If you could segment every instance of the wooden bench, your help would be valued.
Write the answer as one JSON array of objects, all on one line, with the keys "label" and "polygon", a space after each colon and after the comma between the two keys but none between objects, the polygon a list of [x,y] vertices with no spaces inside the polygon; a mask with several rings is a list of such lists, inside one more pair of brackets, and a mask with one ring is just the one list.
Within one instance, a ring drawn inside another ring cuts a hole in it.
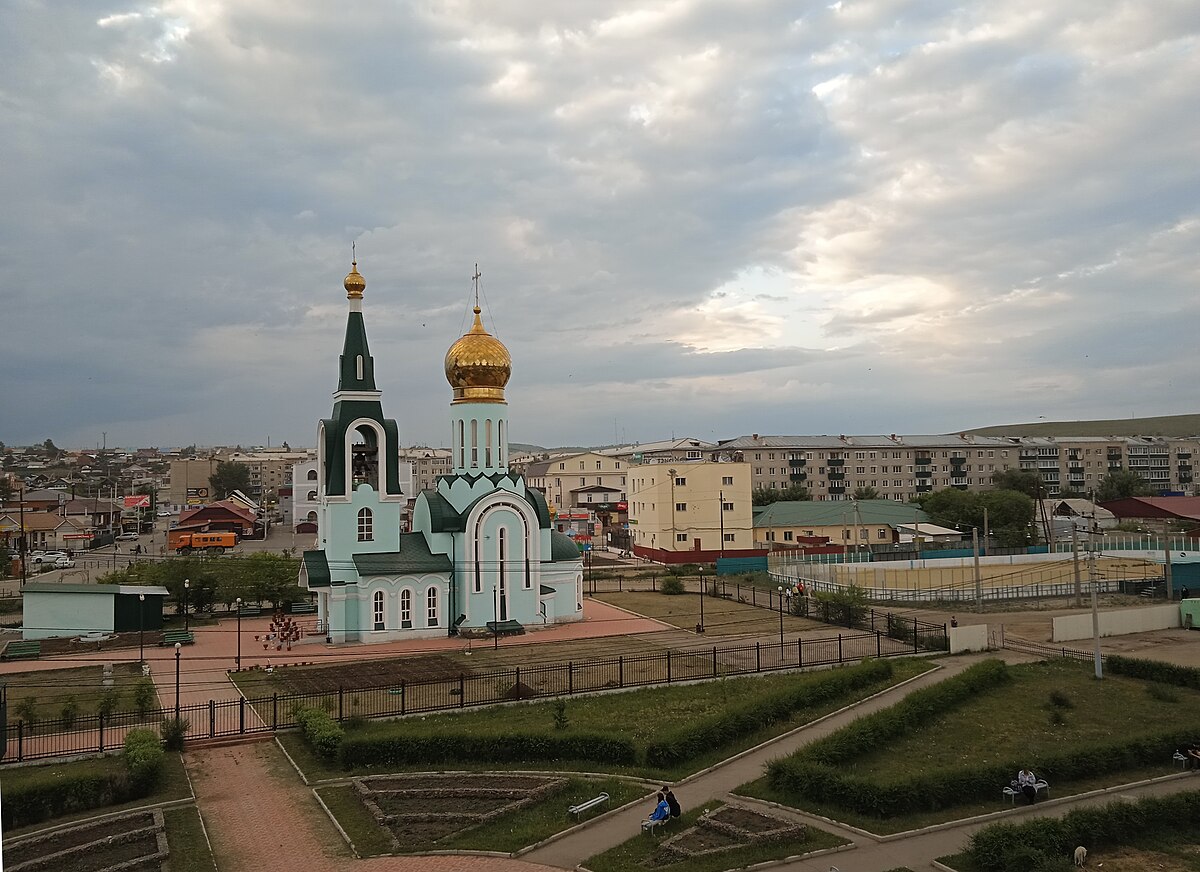
[{"label": "wooden bench", "polygon": [[1187,768],[1187,757],[1179,751],[1173,752],[1173,763],[1179,766],[1182,770]]},{"label": "wooden bench", "polygon": [[669,817],[659,820],[644,819],[641,823],[641,830],[644,832],[651,833],[655,830],[667,824],[671,818]]},{"label": "wooden bench", "polygon": [[[1016,797],[1023,795],[1022,789],[1007,786],[1002,789],[1002,795],[1010,799],[1010,803],[1014,805]],[[1042,779],[1039,779],[1034,786],[1035,788],[1035,794],[1045,792],[1046,798],[1049,798],[1049,783]]]},{"label": "wooden bench", "polygon": [[517,635],[524,634],[525,630],[523,626],[515,620],[510,619],[505,621],[488,621],[486,624],[488,630],[495,635]]},{"label": "wooden bench", "polygon": [[290,614],[316,614],[318,610],[316,603],[308,602],[292,602],[289,607]]},{"label": "wooden bench", "polygon": [[36,659],[40,658],[40,641],[36,640],[26,640],[22,641],[12,641],[7,644],[0,659],[6,660],[25,659]]},{"label": "wooden bench", "polygon": [[610,798],[608,792],[602,792],[597,796],[580,804],[569,807],[568,812],[571,816],[577,819],[581,815],[607,802]]},{"label": "wooden bench", "polygon": [[[244,617],[256,617],[261,615],[263,609],[259,606],[250,606],[243,604],[240,609],[240,615]],[[235,608],[234,613],[235,617],[239,613],[239,610]]]},{"label": "wooden bench", "polygon": [[172,646],[177,643],[182,644],[194,644],[194,635],[191,631],[181,630],[169,630],[164,632],[160,646]]}]

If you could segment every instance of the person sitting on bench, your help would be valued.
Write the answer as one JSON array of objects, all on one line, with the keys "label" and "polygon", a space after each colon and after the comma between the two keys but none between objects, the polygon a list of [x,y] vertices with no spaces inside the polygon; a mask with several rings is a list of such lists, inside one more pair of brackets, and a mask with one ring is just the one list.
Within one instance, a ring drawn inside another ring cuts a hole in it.
[{"label": "person sitting on bench", "polygon": [[1037,779],[1031,770],[1023,768],[1018,773],[1017,779],[1013,782],[1013,786],[1019,790],[1025,797],[1028,803],[1032,803],[1036,801],[1037,788],[1036,789]]},{"label": "person sitting on bench", "polygon": [[1194,740],[1181,747],[1178,751],[1185,757],[1185,769],[1200,771],[1200,740]]},{"label": "person sitting on bench", "polygon": [[661,790],[657,795],[657,805],[648,818],[642,825],[642,829],[650,829],[666,821],[670,815],[670,810],[669,805],[665,798]]},{"label": "person sitting on bench", "polygon": [[679,818],[681,815],[681,806],[669,786],[664,785],[660,794],[666,802],[669,809],[670,818]]}]

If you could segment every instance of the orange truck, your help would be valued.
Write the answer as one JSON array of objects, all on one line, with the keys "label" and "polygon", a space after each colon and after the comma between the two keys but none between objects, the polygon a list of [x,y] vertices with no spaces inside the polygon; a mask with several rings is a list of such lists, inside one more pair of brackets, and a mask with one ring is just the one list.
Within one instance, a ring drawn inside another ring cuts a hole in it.
[{"label": "orange truck", "polygon": [[178,554],[185,555],[190,554],[194,551],[204,551],[210,554],[219,554],[235,547],[238,540],[237,534],[230,532],[198,532],[172,530],[168,531],[168,547]]}]

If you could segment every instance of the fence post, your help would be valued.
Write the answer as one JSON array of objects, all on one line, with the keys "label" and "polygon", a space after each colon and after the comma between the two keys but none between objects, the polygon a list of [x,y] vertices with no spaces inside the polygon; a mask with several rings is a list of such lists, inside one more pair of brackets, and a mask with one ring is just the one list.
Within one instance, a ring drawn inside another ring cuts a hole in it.
[{"label": "fence post", "polygon": [[337,708],[338,712],[337,719],[340,723],[343,719],[344,715],[344,689],[342,685],[338,685],[337,702]]},{"label": "fence post", "polygon": [[718,672],[717,649],[715,644],[712,649],[712,673],[714,678],[718,677]]},{"label": "fence post", "polygon": [[802,667],[803,663],[802,649],[803,639],[799,637],[797,638],[798,660],[798,667]]},{"label": "fence post", "polygon": [[[104,715],[102,711],[98,714],[99,750],[102,754],[104,750]],[[7,736],[5,736],[5,740],[7,740]]]},{"label": "fence post", "polygon": [[620,688],[623,688],[623,655],[618,656],[618,675],[619,681],[618,683]]},{"label": "fence post", "polygon": [[460,671],[459,680],[459,707],[461,708],[465,707],[465,678],[463,672]]},{"label": "fence post", "polygon": [[17,736],[18,740],[17,745],[17,759],[19,763],[23,758],[23,720],[18,720],[17,727]]},{"label": "fence post", "polygon": [[245,734],[245,696],[239,696],[239,734]]},{"label": "fence post", "polygon": [[516,693],[516,697],[519,701],[520,697],[520,668],[518,665],[515,670],[514,688]]},{"label": "fence post", "polygon": [[756,672],[761,672],[761,642],[756,641],[755,645],[756,657]]},{"label": "fence post", "polygon": [[842,635],[840,632],[838,635],[838,661],[840,665],[843,661]]},{"label": "fence post", "polygon": [[671,664],[671,649],[668,648],[666,652],[666,663],[667,683],[670,684],[672,679]]},{"label": "fence post", "polygon": [[619,590],[619,592],[623,592],[623,576],[618,576]]},{"label": "fence post", "polygon": [[914,626],[914,653],[919,652],[919,644],[918,623],[918,619],[914,618],[913,620]]},{"label": "fence post", "polygon": [[215,700],[210,699],[208,704],[209,712],[209,738],[215,738]]},{"label": "fence post", "polygon": [[883,657],[883,637],[877,629],[875,632],[875,657]]},{"label": "fence post", "polygon": [[401,713],[403,716],[406,712],[406,680],[402,679],[400,685]]},{"label": "fence post", "polygon": [[568,661],[568,694],[571,695],[573,694],[573,661]]},{"label": "fence post", "polygon": [[273,692],[272,697],[272,730],[277,732],[278,726],[278,692]]}]

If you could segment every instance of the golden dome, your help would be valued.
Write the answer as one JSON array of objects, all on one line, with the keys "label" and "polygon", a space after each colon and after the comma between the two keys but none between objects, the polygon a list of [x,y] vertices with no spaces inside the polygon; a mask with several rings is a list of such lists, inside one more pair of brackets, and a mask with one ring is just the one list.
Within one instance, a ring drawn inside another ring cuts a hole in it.
[{"label": "golden dome", "polygon": [[366,284],[364,277],[357,270],[356,260],[352,262],[352,268],[350,272],[346,277],[344,281],[344,286],[347,292],[348,299],[362,299]]},{"label": "golden dome", "polygon": [[474,309],[474,322],[470,330],[451,346],[445,357],[445,372],[448,382],[454,390],[453,404],[465,402],[482,402],[505,403],[504,389],[511,375],[511,356],[502,342],[485,331],[480,316],[480,309],[477,305]]}]

